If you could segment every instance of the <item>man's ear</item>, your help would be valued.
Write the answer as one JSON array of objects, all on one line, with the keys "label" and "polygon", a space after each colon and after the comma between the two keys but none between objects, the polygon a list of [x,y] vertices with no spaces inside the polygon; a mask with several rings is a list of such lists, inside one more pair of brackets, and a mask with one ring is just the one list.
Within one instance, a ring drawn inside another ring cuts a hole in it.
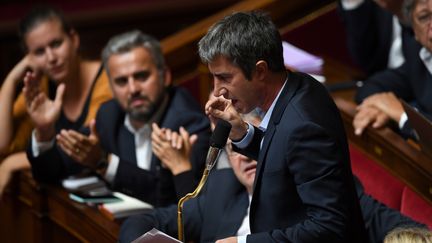
[{"label": "man's ear", "polygon": [[165,67],[164,72],[164,86],[167,87],[171,86],[172,82],[172,79],[171,72],[169,68]]},{"label": "man's ear", "polygon": [[260,80],[264,80],[266,77],[269,71],[268,65],[266,61],[262,60],[258,60],[260,61],[257,61],[255,69],[255,73],[256,77]]}]

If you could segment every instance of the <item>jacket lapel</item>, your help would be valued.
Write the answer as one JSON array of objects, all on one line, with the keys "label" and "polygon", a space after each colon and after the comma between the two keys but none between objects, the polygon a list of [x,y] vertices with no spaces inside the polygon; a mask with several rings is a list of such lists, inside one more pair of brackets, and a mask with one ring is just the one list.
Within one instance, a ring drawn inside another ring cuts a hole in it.
[{"label": "jacket lapel", "polygon": [[[252,220],[252,214],[254,211],[256,200],[255,198],[260,197],[257,194],[259,190],[260,181],[262,176],[262,171],[265,165],[268,150],[271,143],[273,137],[277,129],[277,127],[288,104],[297,91],[300,84],[300,80],[298,75],[292,72],[288,72],[288,80],[277,101],[272,114],[266,131],[263,138],[263,144],[260,150],[258,160],[256,172],[254,183],[253,195],[250,209],[251,215],[250,220]],[[252,224],[250,224],[252,231]]]}]

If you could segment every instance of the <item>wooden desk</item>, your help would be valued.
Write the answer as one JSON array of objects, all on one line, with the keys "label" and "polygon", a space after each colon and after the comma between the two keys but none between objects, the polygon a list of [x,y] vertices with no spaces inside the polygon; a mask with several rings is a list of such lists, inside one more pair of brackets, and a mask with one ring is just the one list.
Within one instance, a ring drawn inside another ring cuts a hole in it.
[{"label": "wooden desk", "polygon": [[0,233],[3,242],[60,242],[64,243],[71,242],[117,242],[117,238],[119,231],[120,223],[109,220],[99,213],[97,209],[70,200],[66,191],[58,186],[41,186],[34,182],[29,172],[25,172],[17,175],[4,199],[0,204],[0,223],[1,221]]}]

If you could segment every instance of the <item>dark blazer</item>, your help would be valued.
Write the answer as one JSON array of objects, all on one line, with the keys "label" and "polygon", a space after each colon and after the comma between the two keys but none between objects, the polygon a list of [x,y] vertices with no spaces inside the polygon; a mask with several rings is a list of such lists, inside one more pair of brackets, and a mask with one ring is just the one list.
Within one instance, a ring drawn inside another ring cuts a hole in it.
[{"label": "dark blazer", "polygon": [[[432,120],[432,76],[419,56],[419,52],[422,47],[416,40],[410,40],[408,43],[409,51],[406,56],[406,61],[402,66],[396,69],[389,69],[378,73],[369,78],[365,84],[358,90],[355,98],[357,103],[361,103],[365,98],[373,94],[384,92],[393,92],[397,97],[406,101],[415,107],[430,120]],[[412,130],[408,122],[401,131],[403,136],[408,137],[412,137]]]},{"label": "dark blazer", "polygon": [[[248,198],[248,194],[244,186],[239,182],[231,169],[212,170],[210,174],[207,182],[202,192],[197,198],[186,201],[183,208],[184,234],[186,241],[201,242],[214,242],[218,239],[234,236],[237,232],[246,214],[249,203]],[[177,224],[177,205],[173,205],[165,208],[160,208],[148,213],[135,216],[129,218],[122,224],[119,237],[119,242],[130,242],[154,227],[176,238],[178,233]]]},{"label": "dark blazer", "polygon": [[[393,28],[393,14],[377,5],[373,0],[366,0],[356,8],[352,10],[344,10],[339,0],[338,9],[347,33],[347,45],[351,55],[356,63],[369,74],[372,74],[378,71],[387,69],[388,65],[388,58],[392,42]],[[406,50],[406,39],[413,39],[413,32],[408,28],[402,27],[402,50],[405,57]]]},{"label": "dark blazer", "polygon": [[[258,161],[250,213],[250,225],[252,234],[247,237],[247,242],[367,242],[367,237],[364,226],[351,172],[347,141],[338,109],[325,89],[321,84],[306,74],[296,73],[288,73],[288,80],[277,101],[268,125],[265,135],[257,129],[252,142],[242,153]],[[263,139],[262,148],[258,147]]]},{"label": "dark blazer", "polygon": [[[214,242],[215,240],[236,235],[247,212],[249,203],[246,188],[239,182],[230,168],[212,171],[202,192],[197,198],[187,201],[184,205],[183,214],[185,235],[186,241],[201,242]],[[365,220],[365,224],[369,237],[371,243],[381,243],[388,232],[397,227],[426,227],[418,223],[377,201],[368,195],[364,193],[363,187],[356,177],[355,179],[357,192],[359,198],[363,216]],[[122,225],[120,230],[119,241],[129,243],[154,227],[176,238],[178,237],[177,224],[177,205],[173,205],[165,208],[158,208],[150,212],[128,218]]]},{"label": "dark blazer", "polygon": [[192,171],[188,172],[195,179],[192,183],[190,178],[184,173],[174,177],[168,169],[162,167],[159,159],[153,154],[151,161],[151,167],[150,171],[140,169],[137,165],[134,136],[124,125],[125,115],[124,111],[114,99],[102,105],[97,115],[96,122],[97,129],[103,149],[107,152],[117,155],[120,159],[119,165],[112,186],[114,190],[117,190],[138,198],[155,206],[162,206],[177,202],[178,198],[188,192],[192,192],[202,174],[206,155],[209,145],[210,127],[208,118],[204,114],[197,103],[190,94],[183,89],[179,88],[172,88],[169,92],[170,98],[167,108],[159,124],[160,127],[169,128],[177,132],[182,125],[190,134],[197,134],[199,138],[192,150],[191,160],[192,166]]}]

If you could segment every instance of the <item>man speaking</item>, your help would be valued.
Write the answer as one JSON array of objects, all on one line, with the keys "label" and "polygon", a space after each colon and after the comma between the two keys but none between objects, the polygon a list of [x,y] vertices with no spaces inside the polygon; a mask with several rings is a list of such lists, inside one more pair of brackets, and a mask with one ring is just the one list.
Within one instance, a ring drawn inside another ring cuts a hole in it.
[{"label": "man speaking", "polygon": [[[340,116],[337,108],[323,86],[311,77],[305,74],[286,71],[283,60],[281,38],[277,29],[268,16],[258,12],[239,12],[226,17],[215,24],[199,42],[199,54],[203,62],[207,64],[214,80],[214,93],[216,97],[206,103],[206,113],[212,118],[224,119],[232,124],[230,136],[236,150],[258,161],[250,210],[250,224],[251,234],[244,237],[230,237],[216,242],[367,242],[367,239],[351,172],[347,142]],[[242,120],[239,113],[247,113],[256,108],[265,114],[259,128],[250,125]]]}]

